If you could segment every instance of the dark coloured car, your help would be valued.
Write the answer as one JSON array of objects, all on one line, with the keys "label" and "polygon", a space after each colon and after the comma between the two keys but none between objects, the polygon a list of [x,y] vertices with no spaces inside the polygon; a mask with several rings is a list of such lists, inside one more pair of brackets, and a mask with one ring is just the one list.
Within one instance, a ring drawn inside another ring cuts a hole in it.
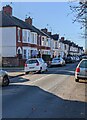
[{"label": "dark coloured car", "polygon": [[73,61],[71,57],[72,56],[69,56],[64,59],[66,63],[72,63]]}]

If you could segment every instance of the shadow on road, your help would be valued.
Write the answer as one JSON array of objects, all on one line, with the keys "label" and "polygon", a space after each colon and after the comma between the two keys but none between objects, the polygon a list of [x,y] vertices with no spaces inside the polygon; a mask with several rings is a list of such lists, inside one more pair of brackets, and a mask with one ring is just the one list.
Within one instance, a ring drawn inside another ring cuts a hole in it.
[{"label": "shadow on road", "polygon": [[[55,95],[52,93],[48,92],[37,86],[25,85],[17,85],[19,84],[13,85],[12,84],[7,87],[4,87],[2,91],[2,114],[3,118],[35,118],[73,118],[77,120],[79,120],[76,118],[85,118],[87,114],[86,113],[87,103],[85,102],[70,100],[64,99],[60,97]],[[3,119],[5,120],[7,119]]]},{"label": "shadow on road", "polygon": [[[21,77],[18,76],[17,79],[15,77],[10,79],[10,83],[20,83],[30,81],[29,79],[25,79]],[[23,75],[22,74],[22,76],[23,76]]]}]

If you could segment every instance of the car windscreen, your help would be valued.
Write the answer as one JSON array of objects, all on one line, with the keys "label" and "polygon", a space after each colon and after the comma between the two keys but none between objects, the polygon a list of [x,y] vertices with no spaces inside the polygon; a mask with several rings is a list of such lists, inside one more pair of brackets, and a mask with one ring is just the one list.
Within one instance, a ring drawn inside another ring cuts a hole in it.
[{"label": "car windscreen", "polygon": [[87,60],[83,60],[80,64],[79,67],[83,68],[87,68]]},{"label": "car windscreen", "polygon": [[38,58],[40,62],[44,62],[45,61],[41,58]]},{"label": "car windscreen", "polygon": [[38,61],[36,60],[29,60],[25,63],[30,64],[38,63]]},{"label": "car windscreen", "polygon": [[56,59],[52,59],[55,60],[60,60],[60,58],[54,58]]}]

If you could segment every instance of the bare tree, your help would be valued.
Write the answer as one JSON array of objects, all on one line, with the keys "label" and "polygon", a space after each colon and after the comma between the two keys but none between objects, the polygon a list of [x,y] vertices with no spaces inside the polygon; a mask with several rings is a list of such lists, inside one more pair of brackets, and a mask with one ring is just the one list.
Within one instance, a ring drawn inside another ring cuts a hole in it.
[{"label": "bare tree", "polygon": [[82,23],[81,24],[81,29],[84,29],[84,35],[83,35],[85,39],[85,49],[87,53],[87,0],[82,1],[82,0],[78,2],[79,3],[74,6],[70,6],[70,8],[72,12],[72,14],[73,12],[75,16],[74,17],[73,23],[76,22]]},{"label": "bare tree", "polygon": [[73,23],[76,22],[76,21],[81,23],[82,25],[81,29],[82,28],[85,27],[86,23],[87,24],[86,18],[87,10],[87,1],[85,2],[80,2],[77,4],[75,5],[77,6],[70,6],[70,8],[72,12],[72,14],[73,12],[75,16],[74,17]]}]

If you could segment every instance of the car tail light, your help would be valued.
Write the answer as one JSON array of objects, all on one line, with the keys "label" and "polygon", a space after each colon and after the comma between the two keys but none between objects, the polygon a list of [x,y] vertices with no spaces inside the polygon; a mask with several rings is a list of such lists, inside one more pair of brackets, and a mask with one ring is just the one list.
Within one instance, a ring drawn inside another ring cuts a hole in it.
[{"label": "car tail light", "polygon": [[76,68],[76,72],[80,72],[80,68]]},{"label": "car tail light", "polygon": [[39,62],[38,63],[37,61],[36,66],[39,66]]},{"label": "car tail light", "polygon": [[25,62],[25,67],[27,67],[27,64]]}]

